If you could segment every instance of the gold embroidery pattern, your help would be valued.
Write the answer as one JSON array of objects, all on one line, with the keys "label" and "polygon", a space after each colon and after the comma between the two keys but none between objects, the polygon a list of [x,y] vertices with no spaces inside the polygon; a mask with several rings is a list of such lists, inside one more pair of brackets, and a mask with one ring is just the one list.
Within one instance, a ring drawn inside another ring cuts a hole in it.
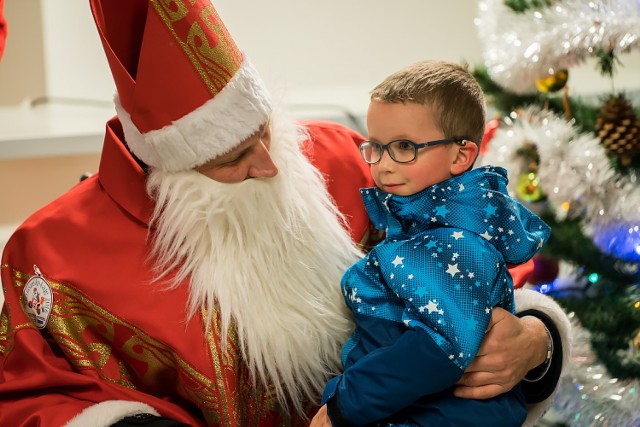
[{"label": "gold embroidery pattern", "polygon": [[[12,326],[11,325],[11,309],[10,304],[6,297],[6,290],[3,286],[4,297],[4,305],[0,314],[0,354],[7,354],[13,348],[14,340],[14,335],[16,331],[26,328],[35,327],[29,322]],[[15,286],[22,288],[27,280],[23,278],[28,276],[16,272],[12,272],[11,275]],[[5,269],[9,270],[9,266],[5,264],[0,265],[0,270]],[[20,291],[20,301],[22,304],[22,291]]]},{"label": "gold embroidery pattern", "polygon": [[[249,373],[241,359],[236,329],[232,325],[228,331],[227,344],[223,351],[220,344],[221,340],[216,339],[212,331],[216,331],[220,334],[219,314],[212,316],[213,327],[208,330],[207,337],[216,380],[219,387],[224,416],[225,426],[239,425],[243,426],[259,426],[261,420],[265,419],[268,413],[279,410],[274,387],[270,386],[265,390],[260,384],[253,384]],[[225,378],[236,378],[237,386],[226,383]],[[202,311],[202,319],[208,319],[206,311]]]},{"label": "gold embroidery pattern", "polygon": [[235,74],[242,62],[242,54],[231,37],[216,11],[208,0],[189,0],[188,4],[183,0],[152,0],[151,3],[159,16],[196,69],[213,96],[223,89]]},{"label": "gold embroidery pattern", "polygon": [[[46,279],[54,291],[55,303],[46,329],[58,346],[78,369],[95,369],[102,379],[134,389],[161,396],[166,396],[168,384],[174,384],[178,397],[194,403],[201,411],[208,424],[239,426],[257,425],[273,411],[278,409],[277,399],[271,387],[266,391],[252,384],[247,371],[240,359],[235,330],[230,331],[225,354],[221,350],[217,320],[206,337],[215,371],[213,380],[182,359],[169,347],[151,338],[141,330],[114,316],[71,287]],[[7,304],[0,315],[0,352],[8,352],[15,332],[23,328],[37,329],[30,322],[11,328]],[[14,270],[11,275],[14,287],[21,289],[30,276]]]}]

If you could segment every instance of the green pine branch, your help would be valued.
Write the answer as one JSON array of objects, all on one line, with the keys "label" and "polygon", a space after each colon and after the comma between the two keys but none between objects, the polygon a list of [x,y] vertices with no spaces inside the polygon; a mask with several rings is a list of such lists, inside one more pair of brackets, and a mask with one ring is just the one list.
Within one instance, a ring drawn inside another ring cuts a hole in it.
[{"label": "green pine branch", "polygon": [[560,298],[556,300],[568,312],[574,312],[583,326],[590,331],[592,348],[598,359],[605,366],[612,377],[623,379],[640,378],[640,359],[636,359],[636,363],[625,363],[625,358],[620,356],[619,352],[629,352],[629,342],[636,333],[640,325],[640,309],[635,308],[625,295],[609,295],[605,296],[601,295],[595,298]]},{"label": "green pine branch", "polygon": [[[487,98],[488,103],[503,115],[507,115],[520,108],[524,108],[533,105],[542,108],[546,107],[555,113],[561,115],[565,114],[562,95],[547,95],[539,93],[537,94],[520,95],[507,90],[494,81],[489,75],[485,66],[477,66],[471,71],[483,90]],[[587,104],[579,99],[569,98],[569,104],[572,116],[579,131],[584,132],[593,132],[597,115],[599,114],[600,107]]]},{"label": "green pine branch", "polygon": [[630,284],[636,282],[639,278],[621,271],[617,268],[620,264],[620,260],[599,250],[590,238],[584,235],[578,219],[569,219],[562,221],[556,221],[554,216],[549,212],[539,215],[551,228],[551,235],[542,252],[551,257],[568,263],[581,268],[581,273],[585,278],[594,273],[598,275],[603,283],[608,283],[607,289],[600,288],[601,292],[616,293],[624,292]]},{"label": "green pine branch", "polygon": [[504,0],[504,4],[510,8],[514,11],[518,13],[523,13],[529,10],[541,9],[549,6],[552,4],[552,0]]}]

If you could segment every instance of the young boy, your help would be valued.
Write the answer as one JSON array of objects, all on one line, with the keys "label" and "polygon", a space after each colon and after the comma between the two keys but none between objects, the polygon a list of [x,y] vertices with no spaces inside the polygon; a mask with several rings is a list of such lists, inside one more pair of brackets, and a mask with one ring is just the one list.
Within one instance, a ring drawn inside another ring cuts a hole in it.
[{"label": "young boy", "polygon": [[473,425],[521,426],[527,416],[525,400],[519,387],[490,400],[461,399],[453,396],[453,388],[478,351],[494,307],[498,306],[514,312],[512,279],[506,265],[525,263],[540,249],[549,235],[549,228],[543,221],[506,193],[507,175],[503,168],[487,167],[471,170],[483,135],[485,116],[483,94],[475,79],[457,64],[425,60],[392,74],[373,90],[367,117],[369,139],[360,145],[362,157],[370,166],[376,187],[361,190],[365,206],[375,226],[386,231],[386,239],[344,273],[342,285],[345,300],[355,316],[356,330],[343,348],[342,359],[345,373],[330,380],[325,387],[321,410],[312,425],[330,422],[334,425]]}]

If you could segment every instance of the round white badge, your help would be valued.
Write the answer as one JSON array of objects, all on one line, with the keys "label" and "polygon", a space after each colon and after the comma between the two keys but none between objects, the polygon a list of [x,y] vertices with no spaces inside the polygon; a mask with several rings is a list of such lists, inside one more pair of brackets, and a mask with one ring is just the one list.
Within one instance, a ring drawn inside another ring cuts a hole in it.
[{"label": "round white badge", "polygon": [[25,285],[23,290],[24,306],[24,311],[38,329],[44,329],[48,322],[53,306],[53,293],[50,285],[40,274],[36,266],[36,275],[30,278]]}]

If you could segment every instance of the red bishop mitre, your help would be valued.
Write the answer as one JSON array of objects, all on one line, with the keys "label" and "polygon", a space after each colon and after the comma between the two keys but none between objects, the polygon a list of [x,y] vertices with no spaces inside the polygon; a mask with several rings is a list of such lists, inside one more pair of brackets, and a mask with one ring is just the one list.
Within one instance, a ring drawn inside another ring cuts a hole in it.
[{"label": "red bishop mitre", "polygon": [[116,110],[123,127],[126,141],[131,151],[147,165],[171,172],[191,169],[228,152],[259,129],[268,119],[271,109],[269,94],[249,59],[238,48],[209,0],[90,0],[92,11],[114,79],[117,90],[115,98]]}]

